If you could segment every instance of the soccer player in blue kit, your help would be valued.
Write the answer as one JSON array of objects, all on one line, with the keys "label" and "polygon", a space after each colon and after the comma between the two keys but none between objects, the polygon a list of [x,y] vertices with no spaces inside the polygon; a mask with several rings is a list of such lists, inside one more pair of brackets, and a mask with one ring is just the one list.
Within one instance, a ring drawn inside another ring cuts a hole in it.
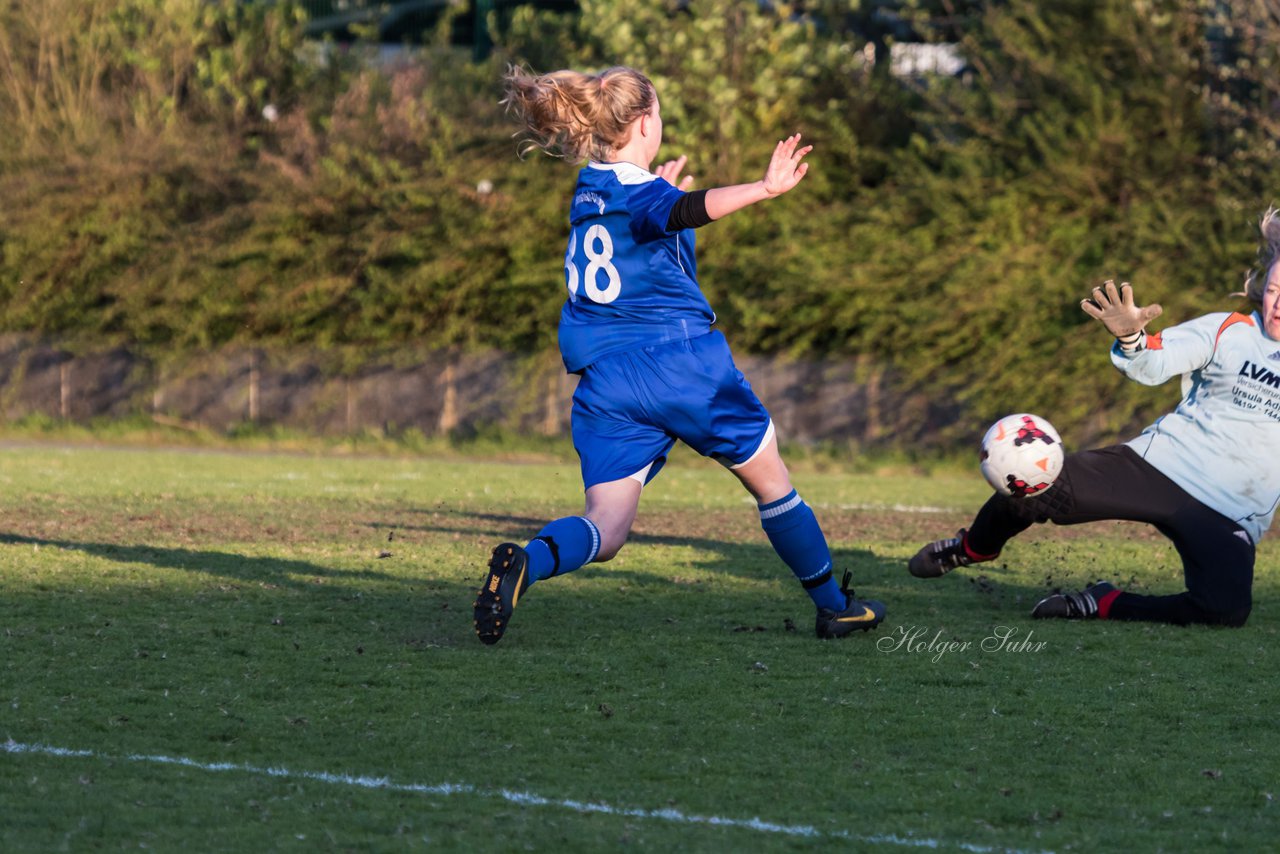
[{"label": "soccer player in blue kit", "polygon": [[1186,591],[1167,595],[1140,595],[1101,581],[1078,591],[1056,593],[1041,600],[1031,612],[1034,618],[1102,619],[1241,627],[1249,617],[1256,546],[1269,527],[1280,502],[1280,218],[1273,208],[1262,217],[1262,266],[1247,277],[1244,295],[1255,305],[1251,314],[1218,311],[1147,335],[1144,327],[1162,311],[1158,305],[1136,306],[1129,283],[1106,282],[1081,304],[1086,313],[1102,322],[1115,339],[1110,350],[1111,363],[1130,379],[1152,386],[1182,375],[1184,396],[1178,406],[1126,443],[1067,455],[1061,476],[1050,489],[1024,499],[993,495],[960,534],[925,546],[907,563],[910,573],[919,577],[937,577],[960,567],[994,559],[1009,540],[1036,523],[1074,524],[1109,519],[1148,522],[1170,539],[1182,560]]},{"label": "soccer player in blue kit", "polygon": [[571,429],[585,487],[585,512],[551,521],[525,546],[507,542],[496,546],[473,610],[479,640],[490,645],[502,639],[516,605],[531,584],[615,557],[635,520],[643,486],[658,473],[677,439],[728,467],[757,501],[764,533],[815,603],[817,636],[830,639],[877,627],[886,613],[881,602],[860,600],[834,579],[828,545],[814,513],[795,491],[778,450],[773,421],[735,365],[723,334],[713,329],[715,316],[697,282],[694,230],[745,207],[790,192],[806,174],[811,146],[801,146],[799,133],[777,143],[762,180],[690,193],[691,177],[682,178],[684,156],[649,171],[662,142],[663,127],[658,96],[650,80],[634,69],[616,66],[591,75],[565,69],[539,76],[514,67],[506,76],[506,104],[520,117],[532,146],[575,163],[584,162],[569,206],[570,231],[564,265],[568,296],[560,318],[559,345],[566,369],[580,377],[573,401]]}]

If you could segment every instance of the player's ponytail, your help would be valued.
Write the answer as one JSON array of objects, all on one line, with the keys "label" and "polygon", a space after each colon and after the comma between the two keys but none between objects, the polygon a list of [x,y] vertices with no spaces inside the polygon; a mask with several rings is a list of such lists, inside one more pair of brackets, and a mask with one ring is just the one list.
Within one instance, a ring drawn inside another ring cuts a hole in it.
[{"label": "player's ponytail", "polygon": [[506,93],[502,102],[523,121],[526,137],[521,153],[534,149],[575,162],[587,159],[608,160],[611,154],[627,142],[632,122],[649,112],[656,98],[654,87],[645,75],[631,68],[615,67],[593,74],[564,70],[537,75],[513,65],[505,76]]},{"label": "player's ponytail", "polygon": [[1256,304],[1261,305],[1270,269],[1280,258],[1280,210],[1271,205],[1262,215],[1259,226],[1261,240],[1258,255],[1260,267],[1247,273],[1243,292],[1232,296],[1244,296]]}]

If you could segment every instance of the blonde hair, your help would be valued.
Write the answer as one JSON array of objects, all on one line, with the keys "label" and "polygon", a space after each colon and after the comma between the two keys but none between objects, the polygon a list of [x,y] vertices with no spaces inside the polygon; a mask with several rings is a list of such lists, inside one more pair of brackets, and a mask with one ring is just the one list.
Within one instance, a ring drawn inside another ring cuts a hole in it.
[{"label": "blonde hair", "polygon": [[607,160],[612,153],[627,143],[632,122],[651,111],[657,94],[650,80],[640,72],[628,67],[611,67],[594,74],[562,70],[539,75],[512,65],[505,76],[505,96],[501,103],[521,119],[527,136],[521,148],[521,155],[534,149],[575,162],[587,159]]},{"label": "blonde hair", "polygon": [[1243,296],[1257,304],[1261,305],[1270,269],[1280,258],[1280,210],[1272,206],[1265,211],[1260,220],[1259,228],[1261,240],[1258,253],[1260,267],[1249,271],[1246,276],[1244,290],[1237,296]]}]

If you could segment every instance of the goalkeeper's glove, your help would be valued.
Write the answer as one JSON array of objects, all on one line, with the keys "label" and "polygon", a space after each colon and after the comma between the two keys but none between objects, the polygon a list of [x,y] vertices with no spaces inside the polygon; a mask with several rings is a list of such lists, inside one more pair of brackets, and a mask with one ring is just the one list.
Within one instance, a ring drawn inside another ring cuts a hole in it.
[{"label": "goalkeeper's glove", "polygon": [[1139,308],[1134,304],[1131,285],[1126,282],[1121,283],[1118,291],[1113,280],[1107,280],[1103,286],[1095,287],[1090,298],[1081,302],[1081,309],[1102,323],[1117,339],[1123,351],[1132,352],[1142,348],[1145,338],[1145,327],[1152,320],[1162,314],[1162,308],[1158,303]]}]

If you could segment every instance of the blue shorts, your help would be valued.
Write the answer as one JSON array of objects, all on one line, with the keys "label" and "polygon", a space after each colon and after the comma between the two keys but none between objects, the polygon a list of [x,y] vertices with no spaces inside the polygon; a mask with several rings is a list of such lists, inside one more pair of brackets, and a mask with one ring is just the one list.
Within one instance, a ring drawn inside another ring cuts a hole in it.
[{"label": "blue shorts", "polygon": [[573,399],[572,436],[580,459],[584,488],[629,477],[648,483],[661,468],[676,439],[681,440],[702,455],[712,457],[731,467],[743,465],[754,457],[774,434],[771,417],[735,364],[722,333],[715,331],[698,337],[610,355],[584,368]]}]

